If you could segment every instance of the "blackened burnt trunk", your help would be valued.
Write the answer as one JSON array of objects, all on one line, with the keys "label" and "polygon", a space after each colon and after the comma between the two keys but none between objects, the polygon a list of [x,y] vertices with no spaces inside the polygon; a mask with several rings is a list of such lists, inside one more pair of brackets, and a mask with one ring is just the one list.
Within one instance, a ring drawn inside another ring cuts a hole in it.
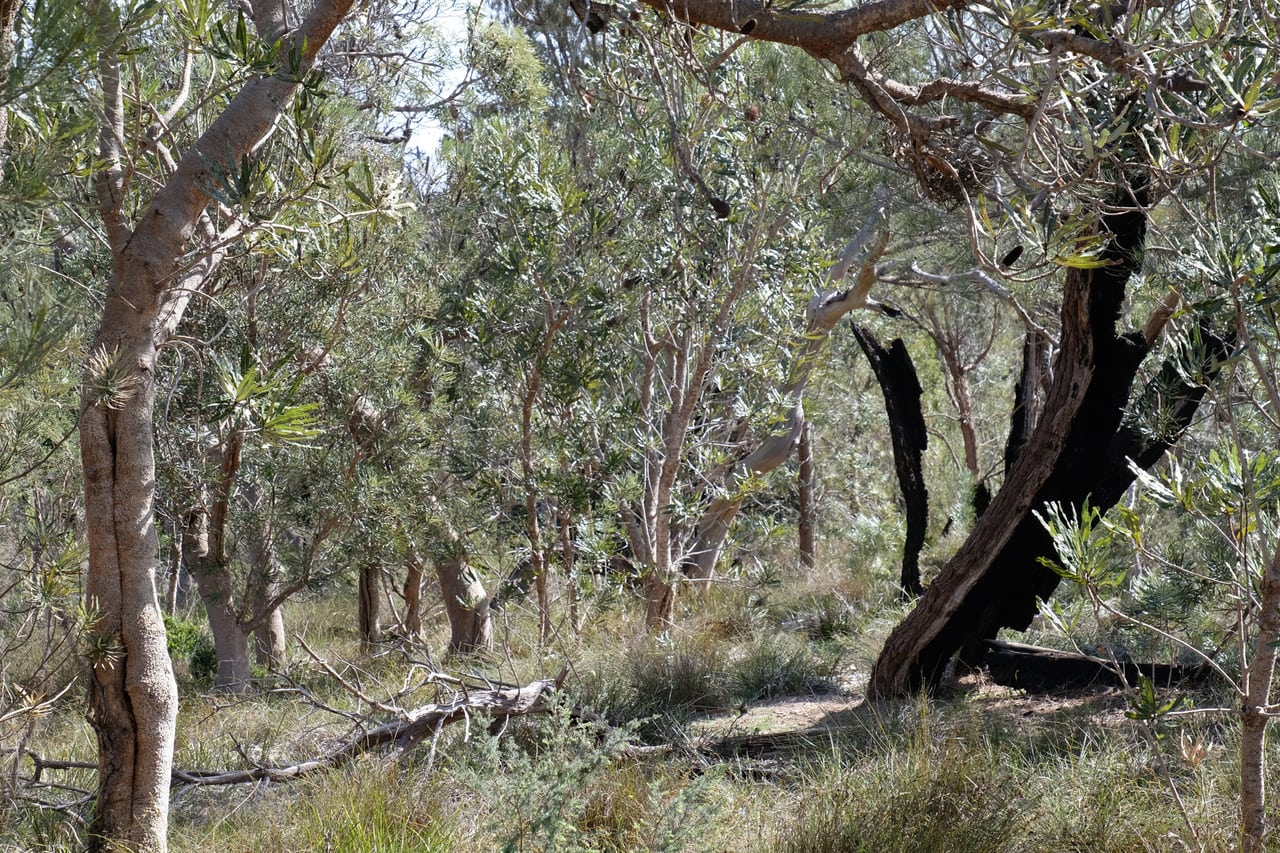
[{"label": "blackened burnt trunk", "polygon": [[928,521],[928,494],[922,471],[922,458],[927,446],[927,430],[921,406],[923,392],[913,363],[903,341],[895,338],[886,350],[868,329],[854,324],[853,329],[856,338],[871,366],[882,391],[889,423],[895,467],[903,500],[906,526],[900,584],[903,597],[913,597],[923,593],[919,565],[919,555],[925,541]]}]

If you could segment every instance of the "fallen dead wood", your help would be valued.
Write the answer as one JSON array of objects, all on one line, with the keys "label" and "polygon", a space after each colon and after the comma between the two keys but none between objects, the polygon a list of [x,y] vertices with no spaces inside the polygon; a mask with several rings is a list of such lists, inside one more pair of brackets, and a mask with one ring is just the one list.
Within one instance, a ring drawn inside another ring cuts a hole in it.
[{"label": "fallen dead wood", "polygon": [[289,781],[319,771],[338,767],[365,753],[387,745],[403,751],[425,737],[435,735],[446,725],[479,716],[495,721],[549,710],[558,687],[556,680],[539,680],[524,686],[514,685],[464,689],[451,701],[434,703],[403,711],[393,720],[363,731],[322,756],[288,766],[258,766],[241,770],[211,771],[173,769],[172,778],[174,784],[201,785],[225,785],[269,781]]},{"label": "fallen dead wood", "polygon": [[1133,662],[1128,660],[1112,660],[1098,656],[1072,653],[1023,644],[988,640],[984,663],[993,681],[998,684],[1034,692],[1107,687],[1122,687],[1136,685],[1140,677],[1150,678],[1157,686],[1168,687],[1203,676],[1206,667]]}]

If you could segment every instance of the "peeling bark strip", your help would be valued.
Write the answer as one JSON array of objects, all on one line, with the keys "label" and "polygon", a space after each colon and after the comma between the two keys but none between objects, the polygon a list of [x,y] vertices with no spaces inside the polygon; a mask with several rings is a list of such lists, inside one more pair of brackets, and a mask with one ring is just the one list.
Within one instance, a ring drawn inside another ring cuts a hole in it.
[{"label": "peeling bark strip", "polygon": [[[156,589],[157,539],[153,521],[154,481],[153,412],[157,345],[180,319],[182,300],[173,298],[184,283],[177,267],[211,201],[204,189],[214,185],[211,163],[234,164],[265,141],[321,48],[351,7],[351,0],[318,0],[280,52],[284,64],[298,58],[298,67],[251,79],[182,158],[134,227],[126,217],[130,208],[121,64],[116,52],[120,25],[113,4],[98,0],[87,10],[102,34],[97,80],[103,98],[98,171],[93,180],[113,261],[101,320],[83,376],[79,422],[89,560],[84,596],[94,615],[88,638],[90,663],[88,716],[99,741],[98,793],[88,838],[89,849],[165,850],[177,696]],[[283,4],[261,0],[253,4],[260,35],[272,43],[284,32],[274,10],[283,11]]]},{"label": "peeling bark strip", "polygon": [[927,429],[921,406],[923,391],[911,358],[902,340],[896,338],[886,351],[867,328],[853,324],[854,335],[866,355],[882,391],[891,434],[895,467],[905,507],[906,526],[900,584],[904,597],[918,596],[924,591],[920,580],[919,555],[925,541],[928,519],[928,493],[922,470],[922,456],[927,447]]}]

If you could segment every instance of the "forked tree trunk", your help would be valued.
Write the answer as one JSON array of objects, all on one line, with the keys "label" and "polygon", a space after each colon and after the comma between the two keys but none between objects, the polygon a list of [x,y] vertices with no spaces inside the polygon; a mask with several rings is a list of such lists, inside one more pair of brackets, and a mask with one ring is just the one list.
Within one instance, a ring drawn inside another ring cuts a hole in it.
[{"label": "forked tree trunk", "polygon": [[[153,523],[154,468],[152,420],[156,355],[152,326],[158,303],[145,279],[133,276],[128,262],[118,257],[101,324],[90,352],[112,357],[113,367],[106,371],[86,370],[79,419],[89,557],[84,597],[92,617],[87,627],[89,670],[88,718],[98,738],[98,795],[89,829],[89,849],[124,848],[164,851],[178,699],[157,592],[157,538]],[[115,385],[118,393],[110,394],[104,386]]]},{"label": "forked tree trunk", "polygon": [[798,545],[800,564],[803,569],[810,570],[816,567],[816,546],[815,529],[816,509],[814,497],[815,485],[815,469],[813,453],[813,429],[811,421],[805,421],[797,451],[798,470],[797,475],[798,534]]},{"label": "forked tree trunk", "polygon": [[[846,246],[840,258],[827,272],[826,289],[814,295],[807,307],[805,330],[796,342],[787,379],[779,389],[780,396],[789,402],[789,409],[779,430],[765,438],[729,472],[724,484],[724,494],[712,500],[698,522],[692,546],[681,562],[689,578],[706,580],[711,578],[745,495],[742,486],[749,478],[770,473],[789,458],[794,451],[805,422],[803,400],[809,381],[836,324],[852,310],[879,306],[869,296],[876,279],[876,265],[887,245],[887,203],[880,201],[858,233]],[[650,614],[662,610],[662,590],[656,586],[649,597]],[[844,291],[834,289],[850,271],[856,271],[856,282]]]},{"label": "forked tree trunk", "polygon": [[[283,3],[250,2],[259,35],[269,44],[285,38],[281,74],[268,73],[250,79],[183,157],[151,200],[129,198],[122,64],[114,49],[121,43],[115,6],[98,0],[88,9],[100,31],[97,86],[102,96],[99,160],[93,179],[112,263],[103,312],[83,378],[79,422],[89,554],[84,596],[93,618],[87,630],[90,663],[88,714],[100,747],[98,789],[87,841],[89,848],[165,851],[177,698],[157,592],[157,539],[154,527],[154,477],[153,412],[158,343],[176,327],[195,287],[177,268],[210,201],[207,189],[216,184],[215,163],[230,174],[245,156],[268,137],[321,48],[351,7],[351,0],[316,0],[289,34]],[[195,263],[195,268],[217,269],[221,247]],[[224,234],[229,241],[239,230],[233,225]],[[128,211],[142,211],[135,226]]]},{"label": "forked tree trunk", "polygon": [[1145,232],[1145,213],[1138,209],[1106,215],[1103,221],[1109,240],[1103,256],[1111,264],[1091,271],[1070,269],[1064,290],[1062,343],[1051,388],[1038,427],[1016,461],[1007,481],[962,547],[911,613],[891,635],[872,673],[869,695],[885,697],[937,682],[950,658],[959,650],[965,663],[976,664],[1001,628],[1024,630],[1059,584],[1059,575],[1038,563],[1038,557],[1053,557],[1052,541],[1032,511],[1058,501],[1080,509],[1085,500],[1104,513],[1118,501],[1135,477],[1126,459],[1145,469],[1156,463],[1187,429],[1204,393],[1203,386],[1187,384],[1188,373],[1212,376],[1229,348],[1225,341],[1207,334],[1188,371],[1169,361],[1146,388],[1138,408],[1148,404],[1161,405],[1161,432],[1122,421],[1132,380],[1150,345],[1141,332],[1117,337],[1115,330],[1127,280],[1136,265]]},{"label": "forked tree trunk", "polygon": [[873,370],[882,391],[890,430],[895,466],[905,508],[905,533],[900,584],[901,594],[906,598],[917,596],[923,592],[919,566],[919,555],[926,538],[928,519],[928,493],[923,475],[922,458],[927,446],[927,429],[921,405],[923,391],[911,358],[902,340],[896,338],[886,351],[868,330],[854,324],[854,333]]},{"label": "forked tree trunk", "polygon": [[868,693],[874,697],[888,697],[938,682],[949,660],[963,645],[987,639],[993,624],[1031,618],[1036,611],[1036,600],[1052,591],[1057,576],[1035,564],[1034,510],[1074,489],[1087,493],[1094,483],[1075,469],[1087,452],[1098,450],[1097,434],[1105,441],[1116,432],[1132,375],[1147,348],[1141,338],[1117,338],[1115,330],[1128,279],[1138,265],[1146,227],[1145,211],[1134,209],[1105,215],[1101,227],[1109,239],[1101,258],[1110,265],[1090,270],[1069,268],[1063,292],[1061,345],[1052,386],[1039,424],[1005,483],[964,544],[925,593],[917,606],[890,635],[872,672]]}]

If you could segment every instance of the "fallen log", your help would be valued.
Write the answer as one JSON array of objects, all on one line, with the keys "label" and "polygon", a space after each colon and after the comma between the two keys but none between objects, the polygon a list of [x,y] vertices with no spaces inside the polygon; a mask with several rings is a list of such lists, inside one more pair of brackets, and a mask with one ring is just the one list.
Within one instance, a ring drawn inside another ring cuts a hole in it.
[{"label": "fallen log", "polygon": [[446,725],[480,715],[492,720],[500,720],[549,710],[553,704],[549,701],[558,689],[557,680],[548,679],[521,686],[499,686],[482,689],[462,689],[452,701],[434,703],[403,711],[392,720],[359,733],[322,756],[287,766],[259,766],[231,771],[172,770],[172,784],[201,785],[222,785],[252,783],[265,780],[278,782],[294,780],[316,772],[341,766],[362,754],[386,745],[392,745],[398,750],[406,749],[425,737],[433,736]]},{"label": "fallen log", "polygon": [[1202,665],[1176,665],[1134,662],[1130,660],[1113,660],[1099,656],[1066,652],[1023,644],[992,640],[987,642],[987,652],[984,663],[992,680],[998,684],[1034,692],[1048,692],[1108,687],[1122,687],[1136,685],[1141,677],[1149,678],[1158,687],[1169,687],[1202,677],[1207,669]]}]

